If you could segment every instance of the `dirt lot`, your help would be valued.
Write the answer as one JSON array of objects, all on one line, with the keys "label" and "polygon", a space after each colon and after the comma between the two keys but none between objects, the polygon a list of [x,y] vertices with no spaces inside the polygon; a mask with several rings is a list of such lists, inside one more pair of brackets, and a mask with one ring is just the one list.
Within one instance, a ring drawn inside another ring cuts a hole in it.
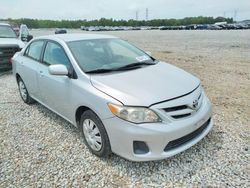
[{"label": "dirt lot", "polygon": [[[85,146],[81,144],[77,130],[67,122],[39,104],[28,106],[21,101],[14,78],[10,75],[0,76],[0,187],[54,187],[58,186],[79,187],[107,186],[112,187],[161,187],[165,186],[172,187],[200,186],[237,187],[250,187],[250,169],[250,57],[250,30],[244,31],[151,31],[107,32],[106,34],[116,35],[133,43],[146,51],[151,51],[153,56],[182,68],[200,78],[206,93],[213,103],[214,118],[215,124],[213,131],[197,145],[178,155],[162,161],[139,163],[130,162],[114,155],[110,159],[101,160],[89,153]],[[51,30],[32,30],[32,33],[36,36],[54,32]],[[80,32],[75,30],[69,30],[69,32]]]}]

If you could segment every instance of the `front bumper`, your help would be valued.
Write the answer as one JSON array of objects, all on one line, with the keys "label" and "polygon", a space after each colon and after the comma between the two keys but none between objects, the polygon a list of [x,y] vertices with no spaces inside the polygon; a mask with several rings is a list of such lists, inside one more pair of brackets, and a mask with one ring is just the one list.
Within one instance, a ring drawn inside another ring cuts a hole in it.
[{"label": "front bumper", "polygon": [[[103,125],[104,124],[110,139],[111,148],[114,153],[132,161],[143,161],[158,160],[166,158],[177,154],[189,148],[194,145],[207,135],[212,128],[213,127],[212,112],[211,104],[207,97],[204,97],[202,106],[196,114],[191,117],[184,120],[179,120],[167,122],[155,123],[135,124],[128,122],[116,117],[110,118],[103,121]],[[198,135],[177,147],[170,150],[164,151],[164,148],[172,141],[185,136],[195,131],[201,127],[206,121],[208,124]],[[140,141],[146,143],[149,149],[149,152],[145,154],[135,154],[133,146],[134,141]]]}]

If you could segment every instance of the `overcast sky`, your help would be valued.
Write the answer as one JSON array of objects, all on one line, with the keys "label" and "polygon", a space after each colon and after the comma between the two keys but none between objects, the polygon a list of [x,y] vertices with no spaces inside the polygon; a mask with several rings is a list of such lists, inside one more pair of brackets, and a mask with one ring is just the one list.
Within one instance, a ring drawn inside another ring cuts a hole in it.
[{"label": "overcast sky", "polygon": [[117,19],[135,19],[137,10],[139,14],[139,19],[145,19],[146,8],[149,8],[149,19],[162,18],[182,18],[192,16],[212,16],[216,17],[219,16],[234,17],[236,12],[236,20],[250,19],[250,0],[0,0],[0,18],[27,18],[50,19],[88,19],[86,20],[98,19],[102,17]]}]

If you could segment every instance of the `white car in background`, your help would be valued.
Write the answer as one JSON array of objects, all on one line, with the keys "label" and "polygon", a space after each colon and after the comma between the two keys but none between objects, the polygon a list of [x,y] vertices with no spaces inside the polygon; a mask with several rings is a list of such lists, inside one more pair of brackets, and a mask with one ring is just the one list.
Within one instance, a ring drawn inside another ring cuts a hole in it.
[{"label": "white car in background", "polygon": [[29,31],[26,25],[21,25],[19,31],[19,37],[16,32],[10,24],[2,23],[0,23],[0,71],[3,71],[11,69],[11,61],[10,61],[14,54],[22,49],[28,41],[29,41],[33,38],[29,33]]}]

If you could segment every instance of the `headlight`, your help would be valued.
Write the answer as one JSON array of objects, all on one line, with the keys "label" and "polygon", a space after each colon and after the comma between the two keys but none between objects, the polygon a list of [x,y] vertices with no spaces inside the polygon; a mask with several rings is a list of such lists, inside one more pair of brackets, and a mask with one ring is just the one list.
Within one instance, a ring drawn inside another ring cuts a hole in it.
[{"label": "headlight", "polygon": [[109,103],[108,105],[111,112],[118,117],[127,121],[129,121],[135,123],[147,123],[160,122],[161,120],[157,114],[153,111],[147,108],[141,107],[134,107],[122,106]]}]

